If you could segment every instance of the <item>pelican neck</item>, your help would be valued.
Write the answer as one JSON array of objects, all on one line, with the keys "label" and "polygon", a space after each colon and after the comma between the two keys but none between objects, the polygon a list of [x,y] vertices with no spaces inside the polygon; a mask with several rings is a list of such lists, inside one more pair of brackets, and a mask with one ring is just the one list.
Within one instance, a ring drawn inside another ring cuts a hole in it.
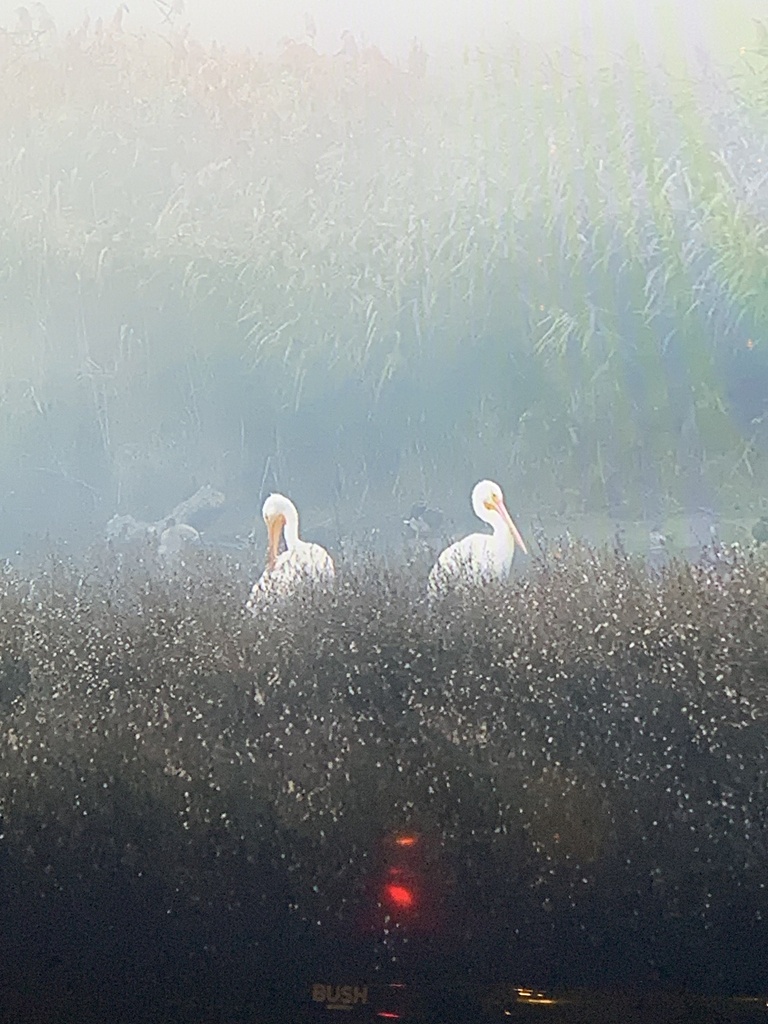
[{"label": "pelican neck", "polygon": [[287,549],[290,550],[295,547],[299,539],[298,526],[298,514],[295,509],[289,509],[285,515],[284,535]]},{"label": "pelican neck", "polygon": [[480,520],[492,527],[493,535],[495,538],[502,537],[510,533],[508,525],[502,516],[497,512],[491,512],[489,511],[486,516],[479,516]]}]

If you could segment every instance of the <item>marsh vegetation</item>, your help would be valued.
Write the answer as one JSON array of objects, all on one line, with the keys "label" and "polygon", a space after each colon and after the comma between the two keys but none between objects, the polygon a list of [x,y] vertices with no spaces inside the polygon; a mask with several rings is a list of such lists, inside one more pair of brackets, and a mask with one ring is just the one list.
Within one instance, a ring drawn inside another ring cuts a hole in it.
[{"label": "marsh vegetation", "polygon": [[[24,568],[4,564],[0,581],[0,858],[5,904],[0,961],[8,1004],[81,1020],[251,1020],[277,986],[340,952],[354,929],[377,838],[395,828],[419,829],[439,847],[447,930],[417,949],[389,934],[376,955],[499,981],[497,966],[537,983],[675,985],[722,992],[765,988],[768,571],[761,549],[713,545],[701,564],[672,560],[656,571],[624,551],[550,541],[514,583],[428,605],[425,567],[351,556],[351,543],[401,535],[403,514],[414,502],[463,509],[472,483],[488,472],[503,482],[516,521],[600,517],[650,522],[706,508],[733,517],[766,514],[768,383],[766,258],[768,49],[758,34],[729,69],[703,59],[683,73],[633,54],[600,63],[502,40],[447,71],[392,65],[374,49],[330,59],[295,44],[269,59],[110,26],[66,36],[1,34],[0,243],[0,532],[4,554],[24,547]],[[254,619],[242,607],[260,566],[246,545],[233,558],[206,544],[164,562],[149,545],[87,547],[116,512],[152,525],[203,483],[228,496],[219,535],[244,537],[266,491],[277,488],[298,500],[307,537],[330,545],[340,568],[336,591]],[[82,551],[37,557],[46,533]]]},{"label": "marsh vegetation", "polygon": [[[766,766],[768,568],[758,556],[722,550],[714,566],[675,563],[658,574],[623,553],[575,548],[539,563],[513,586],[488,588],[482,600],[454,594],[436,607],[425,600],[423,574],[344,566],[336,591],[255,619],[241,609],[249,578],[246,568],[199,550],[172,577],[154,554],[117,564],[111,551],[95,552],[82,564],[52,559],[29,579],[8,569],[0,596],[2,866],[5,898],[3,963],[8,987],[113,1019],[198,1019],[245,1020],[270,990],[275,1007],[337,960],[370,971],[372,964],[492,983],[526,976],[537,984],[679,986],[720,993],[765,988]],[[443,926],[409,946],[395,928],[376,935],[358,930],[378,842],[394,829],[417,829],[440,851],[431,876],[440,893]]]},{"label": "marsh vegetation", "polygon": [[765,510],[768,372],[765,271],[766,49],[756,32],[734,65],[651,66],[640,52],[597,64],[570,51],[547,53],[512,40],[472,54],[448,73],[394,66],[372,47],[353,59],[326,57],[295,43],[275,60],[202,47],[181,34],[130,33],[107,27],[53,40],[5,35],[0,71],[5,129],[0,145],[3,287],[0,301],[2,537],[7,552],[44,530],[64,539],[90,540],[115,511],[152,519],[206,482],[233,502],[224,530],[240,532],[270,487],[294,495],[305,511],[305,525],[338,538],[397,530],[403,511],[419,498],[460,509],[473,482],[488,472],[516,489],[515,512],[554,518],[583,513],[651,519],[705,505],[724,515],[754,515]]}]

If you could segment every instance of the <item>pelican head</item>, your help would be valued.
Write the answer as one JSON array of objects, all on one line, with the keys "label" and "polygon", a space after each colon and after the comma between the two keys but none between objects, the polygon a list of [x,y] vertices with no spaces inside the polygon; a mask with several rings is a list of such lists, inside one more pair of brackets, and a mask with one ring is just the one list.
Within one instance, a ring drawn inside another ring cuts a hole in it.
[{"label": "pelican head", "polygon": [[475,485],[472,492],[472,506],[475,513],[480,519],[493,527],[495,532],[498,528],[506,528],[513,538],[516,545],[527,555],[527,549],[520,533],[506,507],[501,487],[495,482],[488,480],[482,480]]},{"label": "pelican head", "polygon": [[286,544],[289,550],[298,537],[298,511],[291,500],[280,494],[271,494],[265,501],[262,508],[262,515],[268,530],[268,538],[267,569],[274,569],[279,552],[280,541],[284,528],[286,532]]}]

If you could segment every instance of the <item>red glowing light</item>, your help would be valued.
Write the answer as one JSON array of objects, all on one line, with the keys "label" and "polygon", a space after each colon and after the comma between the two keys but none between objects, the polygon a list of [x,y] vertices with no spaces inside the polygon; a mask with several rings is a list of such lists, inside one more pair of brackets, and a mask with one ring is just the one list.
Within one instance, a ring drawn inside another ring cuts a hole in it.
[{"label": "red glowing light", "polygon": [[377,1014],[378,1017],[388,1019],[399,1019],[401,1015],[395,1012],[385,1011],[379,1011]]},{"label": "red glowing light", "polygon": [[396,837],[395,844],[401,847],[411,847],[417,844],[417,837],[412,835],[404,835]]},{"label": "red glowing light", "polygon": [[398,908],[406,910],[414,907],[416,900],[415,895],[412,889],[400,883],[388,883],[384,889],[385,894],[389,902]]}]

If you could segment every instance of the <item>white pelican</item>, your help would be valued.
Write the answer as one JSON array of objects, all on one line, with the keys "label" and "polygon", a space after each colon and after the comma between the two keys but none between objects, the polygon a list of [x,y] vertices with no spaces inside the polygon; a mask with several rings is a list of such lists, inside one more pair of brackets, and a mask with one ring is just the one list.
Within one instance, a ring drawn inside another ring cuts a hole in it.
[{"label": "white pelican", "polygon": [[[266,567],[261,577],[254,585],[245,607],[255,613],[258,604],[265,599],[290,597],[302,584],[318,584],[326,586],[333,580],[335,573],[333,561],[327,551],[320,545],[304,541],[299,538],[297,509],[290,499],[280,494],[271,494],[265,501],[261,513],[267,526],[269,540]],[[279,553],[280,540],[284,530],[286,551]]]},{"label": "white pelican", "polygon": [[472,504],[475,514],[494,529],[492,534],[474,533],[451,545],[442,552],[429,575],[429,590],[432,596],[444,591],[453,584],[478,586],[493,580],[504,580],[509,576],[516,544],[527,555],[527,550],[523,540],[505,505],[502,491],[499,485],[489,480],[481,480],[472,490]]}]

